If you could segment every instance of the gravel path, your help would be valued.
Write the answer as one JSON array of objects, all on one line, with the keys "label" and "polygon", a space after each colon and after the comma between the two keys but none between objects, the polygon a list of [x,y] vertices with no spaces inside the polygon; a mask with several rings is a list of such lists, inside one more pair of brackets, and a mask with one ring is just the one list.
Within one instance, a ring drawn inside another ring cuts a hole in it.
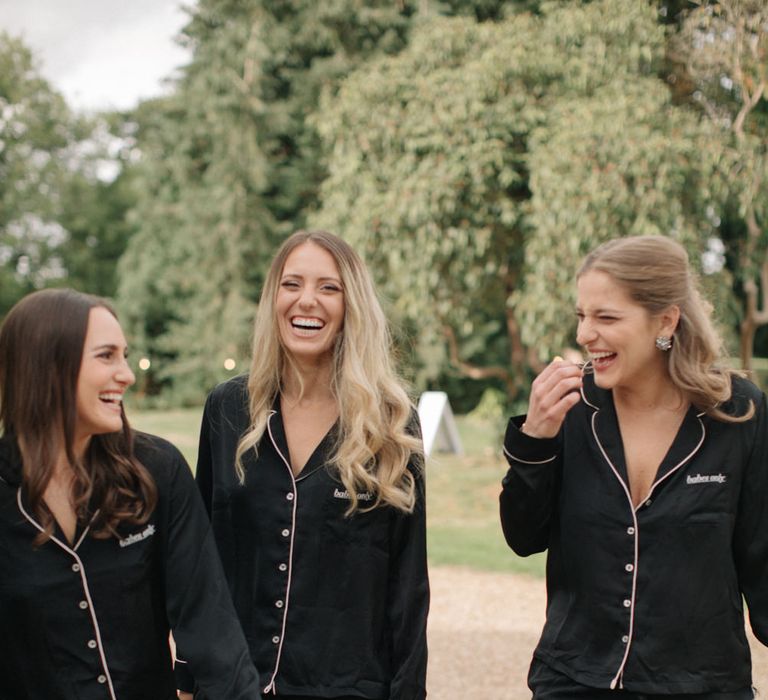
[{"label": "gravel path", "polygon": [[[479,572],[459,568],[433,567],[430,571],[432,598],[429,627],[429,655],[428,688],[430,700],[531,700],[525,681],[528,666],[544,620],[545,592],[543,580],[520,575]],[[768,648],[757,644],[752,637],[754,682],[762,690],[761,697],[768,699]]]}]

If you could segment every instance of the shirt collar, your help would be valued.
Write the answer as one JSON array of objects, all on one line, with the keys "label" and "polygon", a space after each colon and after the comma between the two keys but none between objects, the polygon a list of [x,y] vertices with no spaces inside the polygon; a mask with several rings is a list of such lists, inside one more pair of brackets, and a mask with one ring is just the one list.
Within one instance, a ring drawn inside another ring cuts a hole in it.
[{"label": "shirt collar", "polygon": [[[607,455],[625,480],[627,477],[627,469],[619,426],[611,391],[599,387],[595,384],[593,375],[584,375],[582,395],[585,402],[595,413],[592,418],[595,434]],[[669,472],[689,460],[701,445],[703,426],[697,409],[692,404],[688,409],[673,442],[659,467],[656,479],[662,478]]]}]

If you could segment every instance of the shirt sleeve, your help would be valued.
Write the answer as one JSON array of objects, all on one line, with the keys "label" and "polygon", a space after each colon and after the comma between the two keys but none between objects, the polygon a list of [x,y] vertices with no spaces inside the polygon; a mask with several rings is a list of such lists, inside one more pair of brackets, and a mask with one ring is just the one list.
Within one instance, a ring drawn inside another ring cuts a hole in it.
[{"label": "shirt sleeve", "polygon": [[756,406],[756,425],[753,449],[744,477],[735,527],[734,550],[740,586],[747,604],[751,626],[756,638],[768,647],[768,413],[765,394]]},{"label": "shirt sleeve", "polygon": [[209,696],[218,700],[260,700],[259,677],[252,663],[245,639],[235,612],[218,556],[210,524],[191,472],[180,454],[169,488],[164,561],[165,565],[167,612],[181,662],[177,664],[177,683],[181,689],[192,693],[191,679],[193,674],[197,686]]},{"label": "shirt sleeve", "polygon": [[392,563],[389,584],[389,604],[388,608],[392,638],[393,677],[390,686],[389,700],[421,700],[426,697],[427,638],[427,618],[429,606],[429,590],[426,549],[426,525],[425,486],[422,468],[409,465],[416,481],[416,503],[412,515],[400,512],[394,516],[391,541]]},{"label": "shirt sleeve", "polygon": [[557,497],[560,463],[560,438],[534,438],[520,431],[526,416],[518,416],[510,420],[505,436],[503,451],[510,467],[502,482],[502,491],[500,495],[500,515],[503,533],[508,544],[518,555],[525,556],[546,550],[549,542],[549,528]]}]

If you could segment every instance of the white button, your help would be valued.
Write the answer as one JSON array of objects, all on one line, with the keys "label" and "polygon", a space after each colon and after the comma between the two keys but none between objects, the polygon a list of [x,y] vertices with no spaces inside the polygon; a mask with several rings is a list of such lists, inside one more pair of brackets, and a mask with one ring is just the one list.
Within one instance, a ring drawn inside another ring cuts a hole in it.
[{"label": "white button", "polygon": [[87,642],[87,646],[92,649],[96,648],[97,644],[95,640],[90,640]]},{"label": "white button", "polygon": [[632,535],[635,533],[635,528],[631,526],[627,528],[627,534]]},{"label": "white button", "polygon": [[281,563],[278,568],[279,568],[280,571],[285,572],[287,569],[287,564],[283,563]]},{"label": "white button", "polygon": [[84,610],[88,608],[88,604],[87,601],[83,600],[79,602],[79,605],[80,609]]},{"label": "white button", "polygon": [[106,679],[107,680],[105,675],[102,674],[97,677],[97,681],[101,684],[102,684],[106,683]]},{"label": "white button", "polygon": [[631,572],[635,569],[634,568],[633,564],[628,564],[630,563],[626,564],[625,569],[627,572]]},{"label": "white button", "polygon": [[294,495],[292,492],[286,494],[286,499],[290,501],[294,499]]},{"label": "white button", "polygon": [[278,600],[275,602],[275,606],[278,608],[282,608],[284,604],[282,600]]},{"label": "white button", "polygon": [[80,570],[80,565],[76,563],[74,564],[73,564],[71,568],[73,572],[79,572]]},{"label": "white button", "polygon": [[628,635],[624,635],[623,637],[622,635],[622,641],[624,644],[628,643],[629,639]]},{"label": "white button", "polygon": [[626,598],[623,602],[624,607],[630,607],[631,605],[631,600],[627,599]]},{"label": "white button", "polygon": [[278,636],[273,636],[272,639],[273,644],[278,644],[280,640],[280,637]]},{"label": "white button", "polygon": [[290,533],[289,529],[283,529],[281,533],[283,537],[287,537],[291,534]]},{"label": "white button", "polygon": [[652,500],[650,499],[649,499],[645,502],[645,506],[648,507],[652,504]]}]

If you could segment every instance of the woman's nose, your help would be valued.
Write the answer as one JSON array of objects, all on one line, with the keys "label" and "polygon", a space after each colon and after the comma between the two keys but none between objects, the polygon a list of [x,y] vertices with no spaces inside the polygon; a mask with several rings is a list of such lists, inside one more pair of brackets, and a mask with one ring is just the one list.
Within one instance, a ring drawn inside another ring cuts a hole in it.
[{"label": "woman's nose", "polygon": [[124,358],[116,375],[116,380],[121,383],[129,386],[135,383],[135,376],[126,359]]},{"label": "woman's nose", "polygon": [[595,339],[595,333],[594,328],[589,320],[585,318],[579,321],[576,338],[578,345],[585,346]]},{"label": "woman's nose", "polygon": [[299,301],[299,304],[304,308],[309,308],[313,306],[316,301],[316,297],[314,289],[307,285],[302,291]]}]

